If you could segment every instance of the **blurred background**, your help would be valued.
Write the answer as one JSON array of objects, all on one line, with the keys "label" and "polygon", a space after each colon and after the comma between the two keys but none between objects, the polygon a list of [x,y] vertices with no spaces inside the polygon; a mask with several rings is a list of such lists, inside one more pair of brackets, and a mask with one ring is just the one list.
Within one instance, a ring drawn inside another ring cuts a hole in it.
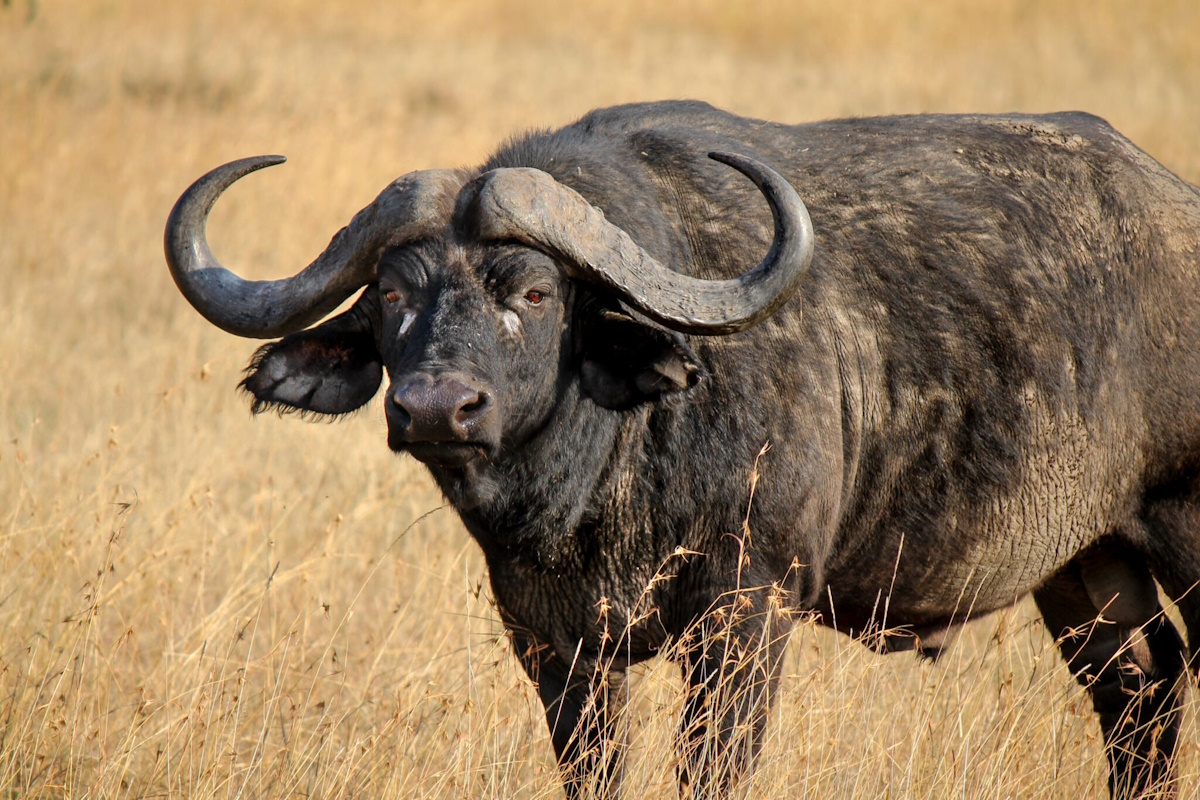
[{"label": "blurred background", "polygon": [[[308,262],[389,181],[410,169],[475,164],[508,137],[530,128],[565,125],[595,106],[662,98],[699,98],[740,114],[786,122],[892,113],[1086,110],[1104,117],[1177,174],[1200,183],[1200,4],[1183,0],[845,0],[558,3],[545,0],[407,2],[2,0],[0,15],[0,794],[7,796],[558,796],[557,779],[537,700],[514,664],[488,598],[482,560],[419,467],[387,452],[379,406],[332,425],[251,416],[234,388],[255,344],[213,330],[177,294],[161,257],[162,226],[175,197],[202,172],[239,156],[282,152],[291,163],[242,182],[215,210],[208,234],[218,258],[248,277],[280,277]],[[753,795],[773,797],[1073,797],[1104,794],[1105,767],[1090,709],[1026,605],[980,623],[935,667],[899,655],[885,659],[811,626],[798,634]],[[639,671],[630,713],[634,726],[631,795],[674,796],[669,737],[679,705],[677,678],[666,664]],[[1200,784],[1194,707],[1183,748],[1187,786]]]}]

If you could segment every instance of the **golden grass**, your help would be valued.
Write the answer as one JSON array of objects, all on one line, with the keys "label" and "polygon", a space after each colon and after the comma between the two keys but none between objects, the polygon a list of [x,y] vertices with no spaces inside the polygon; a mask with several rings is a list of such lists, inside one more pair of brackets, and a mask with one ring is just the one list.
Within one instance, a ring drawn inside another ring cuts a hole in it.
[{"label": "golden grass", "polygon": [[[481,557],[415,463],[388,454],[378,406],[331,426],[250,416],[232,389],[252,347],[208,327],[178,296],[161,261],[161,227],[174,197],[199,173],[234,156],[283,151],[294,163],[242,184],[216,211],[210,232],[217,254],[249,276],[279,275],[306,261],[389,180],[408,169],[476,162],[506,136],[531,126],[562,124],[595,106],[639,99],[696,96],[738,112],[785,121],[889,112],[1087,109],[1106,117],[1175,171],[1200,181],[1200,5],[1190,2],[919,2],[915,0],[563,4],[552,2],[277,3],[13,0],[0,6],[0,553],[0,795],[7,797],[557,797],[559,784],[536,696],[512,659],[488,599]],[[1105,771],[1096,721],[1026,605],[976,625],[938,666],[879,655],[807,625],[794,638],[754,788],[755,797],[1076,797],[1102,794]],[[681,702],[675,671],[658,663],[634,675],[630,797],[673,795],[669,740]],[[1194,713],[1189,709],[1183,764],[1188,787],[1200,783]]]}]

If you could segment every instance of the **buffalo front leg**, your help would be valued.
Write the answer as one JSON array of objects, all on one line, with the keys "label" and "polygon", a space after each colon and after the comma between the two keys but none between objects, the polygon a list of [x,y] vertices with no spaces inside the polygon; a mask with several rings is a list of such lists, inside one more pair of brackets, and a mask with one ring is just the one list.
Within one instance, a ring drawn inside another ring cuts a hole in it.
[{"label": "buffalo front leg", "polygon": [[1155,584],[1140,554],[1116,544],[1089,552],[1072,561],[1034,593],[1036,603],[1077,681],[1087,688],[1102,727],[1110,769],[1109,789],[1113,798],[1172,797],[1172,762],[1178,734],[1185,662],[1183,641],[1159,604]]},{"label": "buffalo front leg", "polygon": [[627,743],[624,721],[620,712],[624,706],[627,691],[625,671],[603,666],[581,669],[578,659],[563,659],[561,655],[529,638],[514,632],[513,640],[519,659],[536,687],[545,710],[546,718],[567,797],[616,797],[619,793]]},{"label": "buffalo front leg", "polygon": [[692,798],[725,798],[749,775],[762,742],[768,713],[772,705],[791,622],[782,614],[755,610],[747,617],[736,619],[735,604],[717,609],[697,624],[685,643],[682,666],[688,690],[679,733],[680,759],[678,770],[680,796]]}]

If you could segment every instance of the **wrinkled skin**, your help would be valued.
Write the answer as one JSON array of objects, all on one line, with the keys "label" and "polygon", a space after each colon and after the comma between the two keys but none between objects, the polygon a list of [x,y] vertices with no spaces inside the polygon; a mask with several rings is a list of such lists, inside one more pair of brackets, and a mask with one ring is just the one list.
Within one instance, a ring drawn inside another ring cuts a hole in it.
[{"label": "wrinkled skin", "polygon": [[384,383],[390,447],[423,460],[485,553],[498,610],[543,700],[568,793],[617,791],[624,740],[618,715],[625,669],[676,642],[690,692],[680,730],[680,791],[727,792],[751,767],[793,613],[808,612],[883,649],[936,649],[958,624],[1032,593],[1072,669],[1092,696],[1107,743],[1114,797],[1173,791],[1172,757],[1189,652],[1159,606],[1154,580],[1179,604],[1191,642],[1200,641],[1200,498],[1200,196],[1097,119],[1084,115],[860,119],[787,127],[733,117],[698,103],[661,103],[601,110],[558,132],[531,134],[503,147],[484,167],[535,166],[575,189],[664,264],[700,278],[734,275],[759,259],[771,241],[771,216],[749,182],[703,157],[716,147],[772,163],[804,196],[817,234],[817,256],[797,295],[772,318],[738,334],[708,337],[672,333],[632,312],[613,294],[569,279],[552,256],[527,246],[481,238],[471,217],[469,173],[439,232],[385,252],[372,284],[348,313],[262,349],[245,382],[256,406],[343,414],[364,404]]}]

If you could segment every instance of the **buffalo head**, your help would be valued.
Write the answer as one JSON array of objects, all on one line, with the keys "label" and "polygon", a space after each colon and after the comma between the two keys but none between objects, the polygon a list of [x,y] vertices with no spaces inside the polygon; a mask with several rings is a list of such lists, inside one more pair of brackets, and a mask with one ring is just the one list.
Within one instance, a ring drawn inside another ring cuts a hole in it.
[{"label": "buffalo head", "polygon": [[[701,280],[667,269],[577,192],[540,170],[499,168],[475,177],[453,170],[414,172],[394,182],[337,234],[319,258],[290,279],[248,282],[219,266],[204,237],[207,214],[222,192],[247,173],[283,161],[281,157],[250,158],[224,165],[202,177],[179,199],[168,220],[165,247],[171,273],[184,295],[211,323],[240,336],[283,339],[259,349],[243,382],[257,411],[267,408],[330,415],[353,411],[372,399],[386,370],[389,380],[385,408],[391,449],[407,452],[436,469],[494,460],[537,434],[572,380],[595,404],[620,410],[695,386],[704,372],[681,333],[713,335],[737,332],[766,318],[794,293],[811,260],[813,245],[808,212],[792,187],[770,167],[746,157],[714,152],[709,156],[750,177],[768,201],[776,224],[773,245],[759,266],[729,280]],[[305,329],[365,285],[366,289],[349,310],[313,328]]]}]

